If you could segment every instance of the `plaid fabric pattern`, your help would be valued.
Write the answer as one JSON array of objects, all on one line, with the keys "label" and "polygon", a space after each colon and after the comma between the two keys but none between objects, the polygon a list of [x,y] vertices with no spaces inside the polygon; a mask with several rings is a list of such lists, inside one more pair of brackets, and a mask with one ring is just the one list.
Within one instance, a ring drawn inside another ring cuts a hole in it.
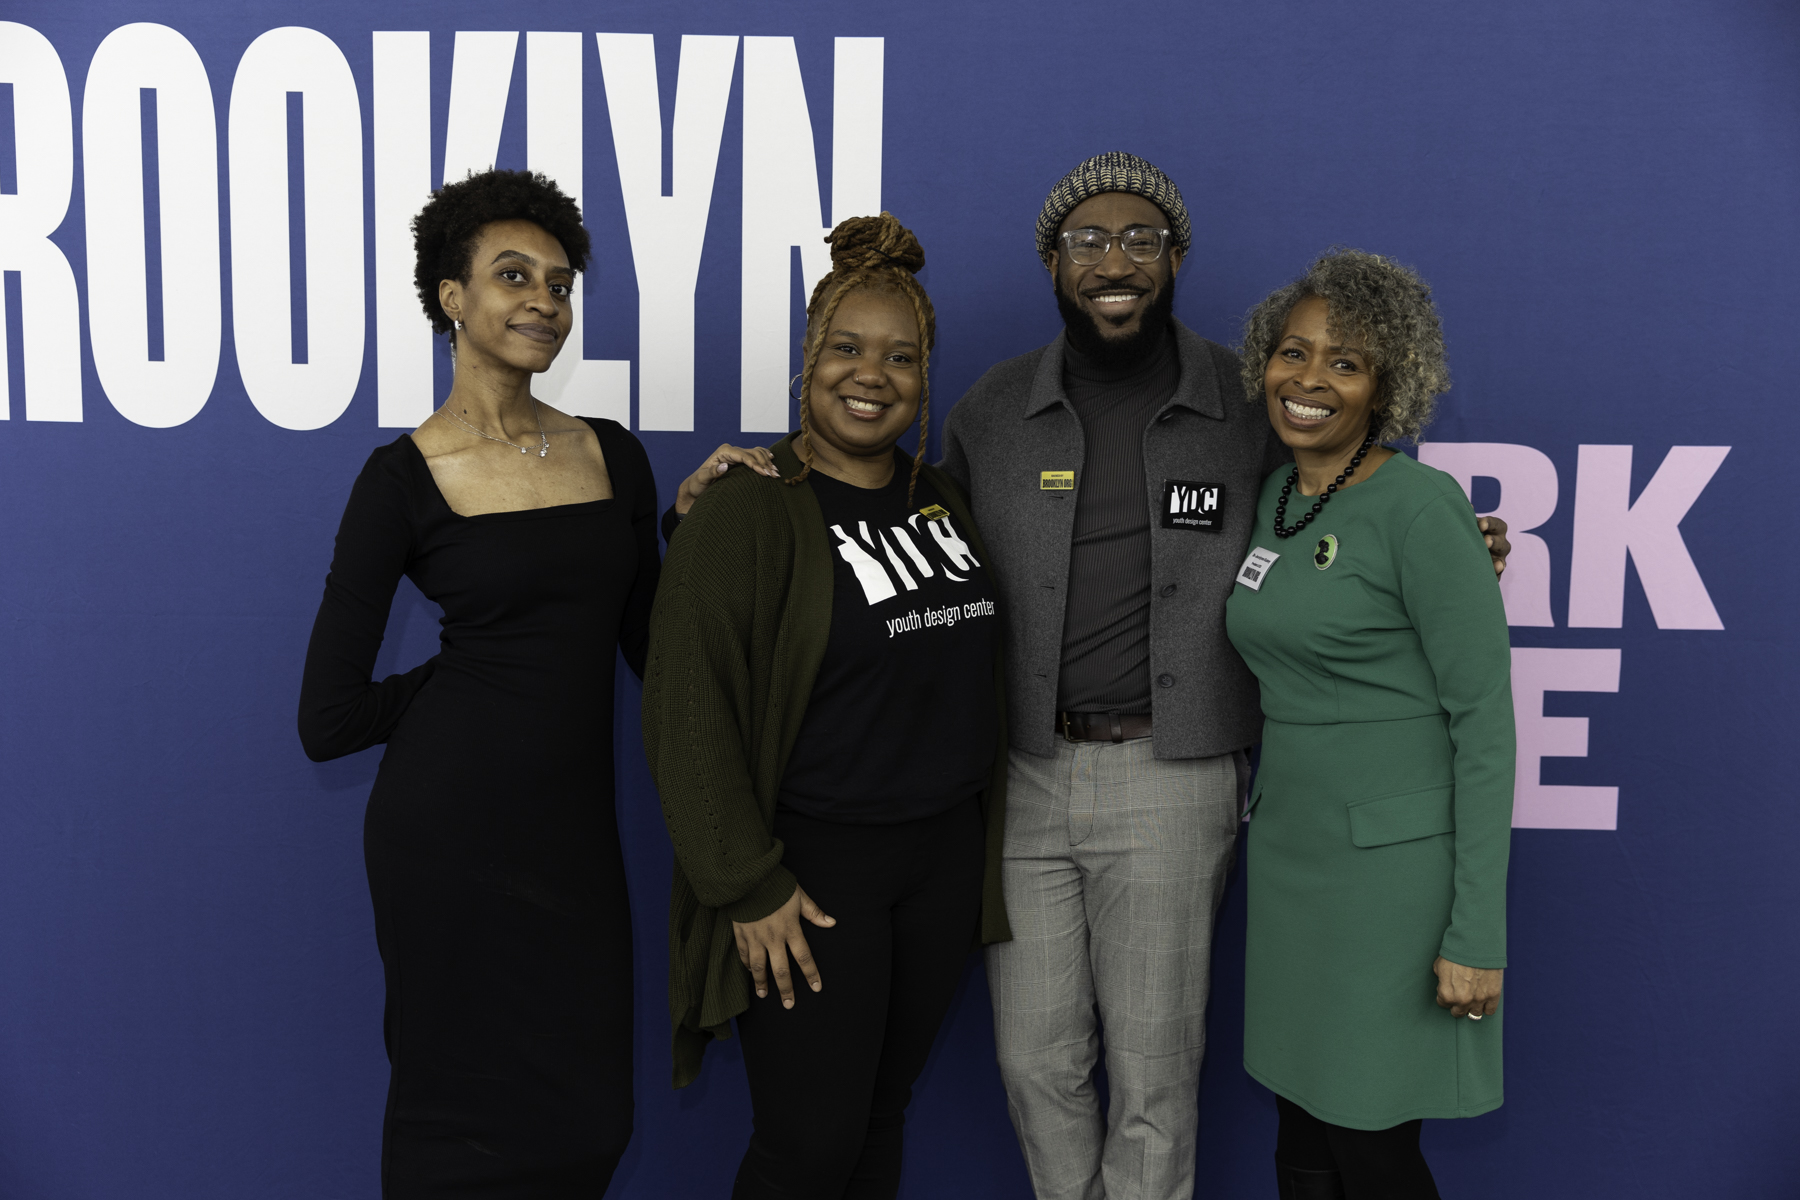
[{"label": "plaid fabric pattern", "polygon": [[1037,222],[1036,233],[1038,253],[1047,266],[1055,244],[1059,226],[1071,211],[1089,197],[1109,192],[1127,192],[1141,195],[1161,208],[1168,219],[1174,246],[1185,254],[1191,244],[1191,225],[1179,188],[1164,172],[1143,158],[1118,150],[1090,158],[1065,175],[1049,193]]},{"label": "plaid fabric pattern", "polygon": [[[987,947],[987,977],[994,1010],[997,1057],[1012,1117],[1037,1200],[1192,1200],[1194,1187],[1199,1077],[1205,1046],[1212,929],[1234,854],[1242,776],[1237,756],[1156,760],[1150,738],[1114,744],[1058,740],[1051,758],[1010,751],[1002,886],[1014,939]],[[1092,1079],[1103,1044],[1111,1105],[1103,1112]]]}]

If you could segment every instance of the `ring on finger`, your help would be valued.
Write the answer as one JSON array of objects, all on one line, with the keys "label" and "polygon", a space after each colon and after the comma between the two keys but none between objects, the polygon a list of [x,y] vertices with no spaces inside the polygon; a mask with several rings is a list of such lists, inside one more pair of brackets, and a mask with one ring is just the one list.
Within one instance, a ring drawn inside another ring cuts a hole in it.
[{"label": "ring on finger", "polygon": [[1479,1021],[1482,1019],[1482,1015],[1471,1011],[1465,1015],[1472,1021]]}]

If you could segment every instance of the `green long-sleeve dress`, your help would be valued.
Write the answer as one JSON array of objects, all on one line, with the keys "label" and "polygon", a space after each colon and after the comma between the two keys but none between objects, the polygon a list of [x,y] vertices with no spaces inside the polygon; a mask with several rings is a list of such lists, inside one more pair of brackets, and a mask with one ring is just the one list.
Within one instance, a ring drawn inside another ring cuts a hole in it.
[{"label": "green long-sleeve dress", "polygon": [[[1360,483],[1338,492],[1302,534],[1282,540],[1273,535],[1275,503],[1288,471],[1278,471],[1263,487],[1251,545],[1281,556],[1263,571],[1248,563],[1227,604],[1228,635],[1259,679],[1265,722],[1261,764],[1249,828],[1245,1066],[1253,1077],[1324,1121],[1357,1129],[1383,1129],[1419,1117],[1473,1117],[1501,1105],[1503,1010],[1479,1022],[1453,1017],[1435,1004],[1434,957],[1477,968],[1505,967],[1505,898],[1515,758],[1509,646],[1504,611],[1490,559],[1468,501],[1452,477],[1396,454]],[[1288,524],[1312,507],[1296,490],[1289,502]]]}]

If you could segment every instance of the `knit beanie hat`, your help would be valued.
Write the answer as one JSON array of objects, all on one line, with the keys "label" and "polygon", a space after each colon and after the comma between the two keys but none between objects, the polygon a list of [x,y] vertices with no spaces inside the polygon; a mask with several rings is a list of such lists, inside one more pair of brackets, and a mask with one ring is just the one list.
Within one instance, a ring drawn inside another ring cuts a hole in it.
[{"label": "knit beanie hat", "polygon": [[1090,196],[1111,192],[1127,192],[1142,196],[1161,208],[1169,221],[1174,246],[1185,254],[1191,245],[1191,225],[1178,187],[1165,173],[1143,158],[1125,152],[1115,151],[1095,156],[1077,166],[1058,182],[1047,197],[1036,226],[1037,247],[1041,259],[1048,265],[1061,223],[1070,212]]}]

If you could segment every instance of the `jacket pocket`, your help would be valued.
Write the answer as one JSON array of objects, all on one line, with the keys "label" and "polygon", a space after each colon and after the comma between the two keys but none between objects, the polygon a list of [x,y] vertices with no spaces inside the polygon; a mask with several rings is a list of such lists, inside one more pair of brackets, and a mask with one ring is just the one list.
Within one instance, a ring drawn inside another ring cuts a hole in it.
[{"label": "jacket pocket", "polygon": [[1356,847],[1366,848],[1394,844],[1455,831],[1454,802],[1454,784],[1442,784],[1399,793],[1347,802],[1352,842]]}]

